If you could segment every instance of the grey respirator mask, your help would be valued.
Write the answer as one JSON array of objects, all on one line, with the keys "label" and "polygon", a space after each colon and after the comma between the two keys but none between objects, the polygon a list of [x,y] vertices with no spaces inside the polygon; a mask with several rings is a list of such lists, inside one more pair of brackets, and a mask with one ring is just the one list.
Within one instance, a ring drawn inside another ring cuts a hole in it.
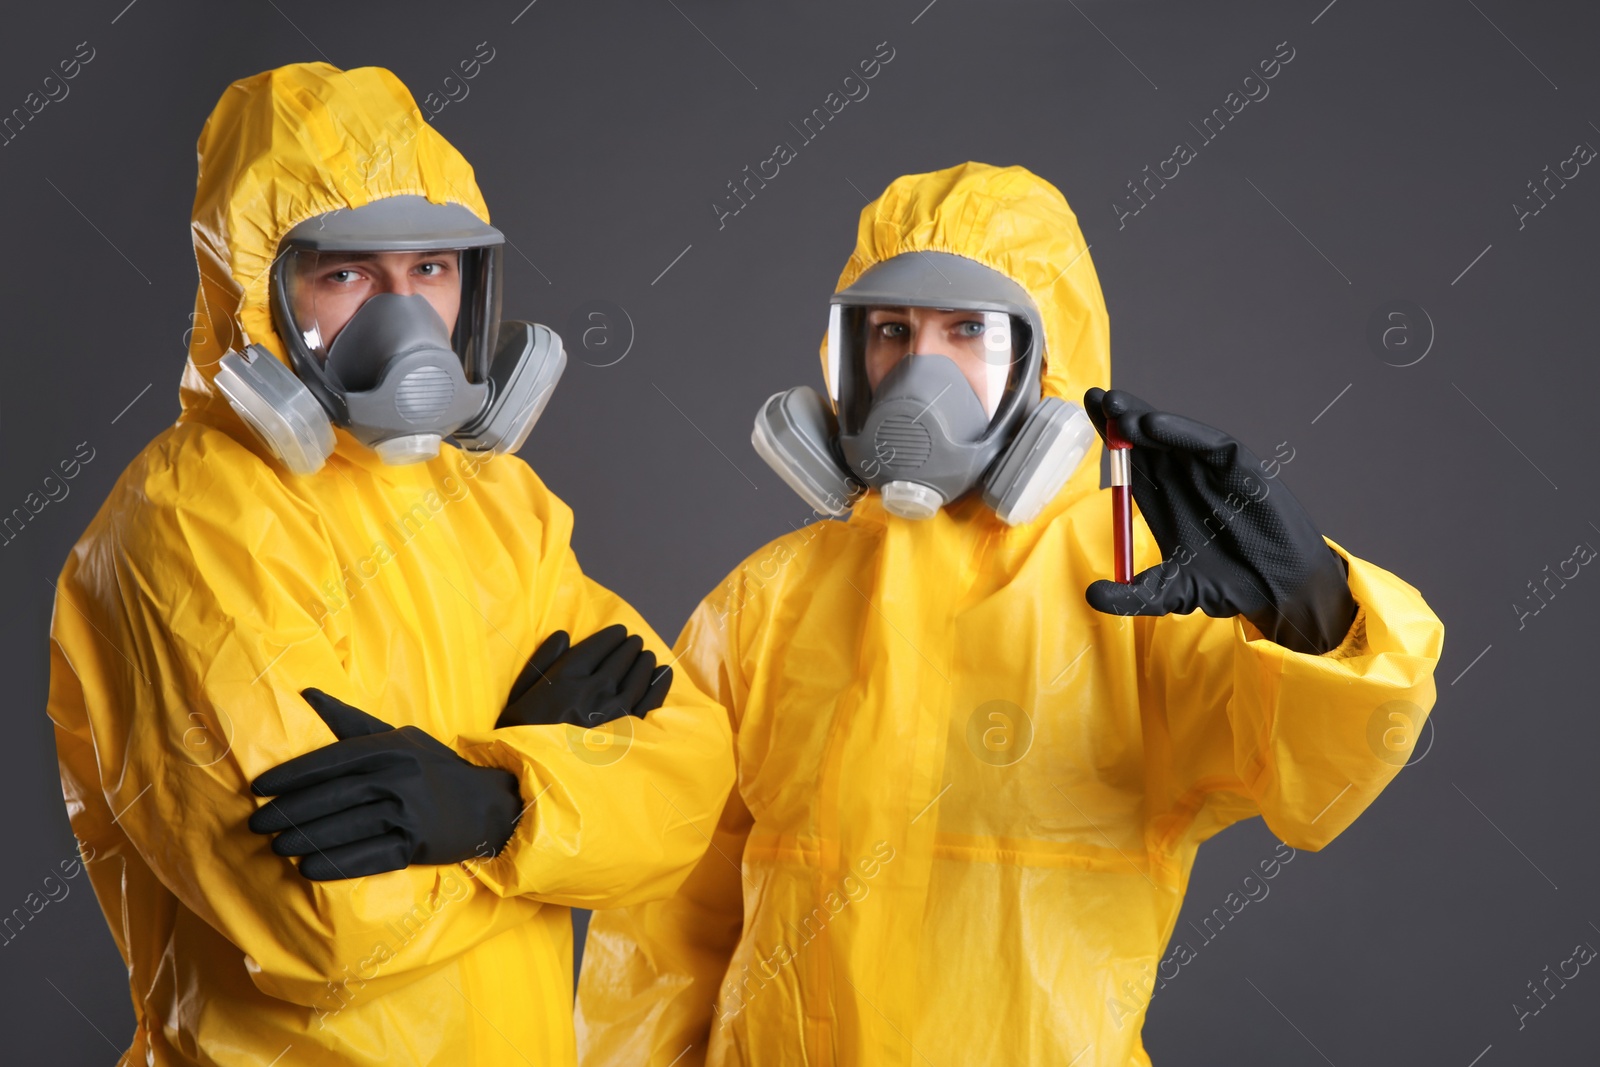
[{"label": "grey respirator mask", "polygon": [[[301,222],[284,237],[271,270],[270,295],[274,324],[288,351],[292,370],[258,344],[222,357],[215,379],[224,396],[285,466],[298,475],[317,472],[335,448],[334,424],[345,428],[386,463],[403,464],[434,458],[445,439],[469,451],[507,453],[522,447],[566,365],[560,338],[545,326],[499,318],[504,236],[459,204],[439,204],[408,194],[332,212]],[[453,329],[439,310],[454,308]],[[402,292],[395,291],[394,274],[403,273]]]},{"label": "grey respirator mask", "polygon": [[1044,333],[1039,313],[1024,288],[999,272],[954,253],[906,253],[876,265],[831,299],[827,350],[829,399],[804,386],[771,396],[757,415],[751,442],[763,459],[819,513],[842,516],[867,487],[880,491],[885,509],[904,518],[924,519],[976,488],[1002,521],[1014,525],[1033,521],[1079,466],[1097,436],[1081,406],[1040,394]]}]

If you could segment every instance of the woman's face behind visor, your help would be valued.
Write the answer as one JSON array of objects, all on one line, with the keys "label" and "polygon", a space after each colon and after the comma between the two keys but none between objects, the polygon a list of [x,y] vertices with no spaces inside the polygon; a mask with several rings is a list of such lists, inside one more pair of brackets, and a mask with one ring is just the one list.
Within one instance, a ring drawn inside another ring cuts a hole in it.
[{"label": "woman's face behind visor", "polygon": [[951,310],[920,307],[874,307],[866,312],[866,338],[864,364],[869,386],[874,390],[905,354],[943,355],[955,362],[989,415],[993,416],[1006,386],[1012,357],[1009,316],[968,310]]}]

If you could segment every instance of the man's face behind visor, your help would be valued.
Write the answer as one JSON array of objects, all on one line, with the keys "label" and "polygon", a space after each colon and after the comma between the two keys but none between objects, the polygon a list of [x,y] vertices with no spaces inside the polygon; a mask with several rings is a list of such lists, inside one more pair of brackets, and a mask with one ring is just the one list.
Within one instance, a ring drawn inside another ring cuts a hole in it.
[{"label": "man's face behind visor", "polygon": [[1011,368],[1012,356],[1009,316],[981,311],[909,307],[873,307],[866,312],[864,366],[869,386],[873,390],[906,354],[943,355],[954,361],[989,415],[993,416],[1004,392]]},{"label": "man's face behind visor", "polygon": [[301,252],[293,254],[291,291],[295,320],[301,327],[308,350],[324,355],[347,323],[370,297],[382,293],[423,296],[444,322],[449,333],[454,331],[461,304],[460,252],[454,251],[436,252]]}]

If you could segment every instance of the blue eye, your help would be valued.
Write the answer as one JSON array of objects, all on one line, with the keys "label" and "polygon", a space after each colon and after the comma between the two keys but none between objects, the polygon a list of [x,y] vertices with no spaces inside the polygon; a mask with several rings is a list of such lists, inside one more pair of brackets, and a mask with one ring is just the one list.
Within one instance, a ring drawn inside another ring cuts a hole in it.
[{"label": "blue eye", "polygon": [[962,335],[968,338],[976,338],[982,335],[985,330],[983,323],[973,320],[969,320],[959,324],[959,329]]}]

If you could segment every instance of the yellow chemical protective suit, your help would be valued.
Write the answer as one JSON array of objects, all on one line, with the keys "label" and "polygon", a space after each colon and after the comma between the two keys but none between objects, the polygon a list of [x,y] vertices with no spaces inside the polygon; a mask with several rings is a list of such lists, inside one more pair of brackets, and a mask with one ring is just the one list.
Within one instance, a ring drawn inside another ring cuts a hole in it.
[{"label": "yellow chemical protective suit", "polygon": [[[1352,822],[1389,782],[1406,755],[1372,739],[1397,708],[1419,723],[1432,702],[1443,627],[1412,586],[1339,548],[1359,611],[1343,644],[1322,656],[1299,654],[1266,640],[1243,619],[1102,616],[1085,604],[1084,588],[1113,572],[1109,493],[1099,490],[1096,450],[1035,522],[1010,529],[974,498],[920,522],[893,517],[869,494],[846,522],[817,522],[750,556],[695,612],[677,643],[681,667],[731,711],[739,778],[710,850],[674,898],[594,916],[579,984],[579,1054],[586,1065],[678,1064],[1128,1067],[1150,1063],[1138,1038],[1159,958],[1173,930],[1198,845],[1231,823],[1258,814],[1290,846],[1317,850]],[[892,256],[920,250],[963,254],[1018,281],[1039,306],[1047,339],[1043,393],[1075,401],[1110,378],[1107,311],[1076,219],[1057,190],[1024,169],[968,165],[899,179],[861,214],[857,244],[837,287]],[[1161,560],[1147,525],[1137,522],[1136,570]]]},{"label": "yellow chemical protective suit", "polygon": [[[447,446],[434,461],[388,467],[341,429],[335,454],[318,474],[297,478],[273,462],[211,384],[218,359],[245,336],[285,358],[268,310],[267,268],[285,231],[310,216],[404,193],[460,203],[489,221],[469,164],[424,121],[405,87],[388,70],[307,64],[281,68],[232,84],[202,131],[192,234],[202,282],[179,419],[131,462],[63,568],[54,612],[50,698],[66,804],[102,906],[127,967],[138,1024],[128,1059],[156,1065],[542,1065],[574,1062],[569,907],[622,906],[672,893],[701,855],[734,778],[726,714],[681,674],[661,709],[589,732],[562,725],[493,729],[520,668],[553,629],[580,637],[620,622],[666,660],[665,646],[626,603],[582,574],[569,544],[573,515],[516,456],[476,459]],[[298,692],[315,686],[396,726],[417,725],[472,761],[513,771],[528,809],[498,857],[342,881],[310,882],[245,823],[259,805],[248,784],[266,770],[335,740]]]}]

